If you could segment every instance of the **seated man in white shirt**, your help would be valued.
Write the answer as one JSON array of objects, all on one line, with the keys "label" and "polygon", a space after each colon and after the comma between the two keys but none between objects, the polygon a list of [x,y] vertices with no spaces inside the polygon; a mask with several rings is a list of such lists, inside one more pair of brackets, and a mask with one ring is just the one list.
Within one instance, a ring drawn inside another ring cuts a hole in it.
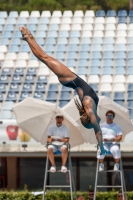
[{"label": "seated man in white shirt", "polygon": [[56,172],[56,167],[55,163],[54,154],[55,152],[60,151],[62,152],[62,163],[61,172],[65,172],[64,173],[67,171],[66,164],[67,159],[68,155],[68,148],[66,144],[64,144],[69,142],[70,133],[68,128],[62,123],[64,119],[63,115],[60,113],[58,113],[55,118],[56,122],[55,124],[50,125],[47,132],[47,136],[48,148],[47,153],[52,166],[51,165],[50,171],[52,172]]},{"label": "seated man in white shirt", "polygon": [[[119,125],[113,122],[113,120],[115,117],[115,112],[111,110],[110,110],[106,112],[106,122],[105,122],[101,124],[100,125],[102,133],[104,144],[104,148],[113,155],[115,162],[114,166],[114,170],[119,170],[119,163],[121,155],[120,150],[118,143],[121,141],[122,137],[122,131]],[[105,155],[99,155],[99,153],[98,152],[97,157],[99,160],[99,171],[103,171],[104,169],[104,159]]]}]

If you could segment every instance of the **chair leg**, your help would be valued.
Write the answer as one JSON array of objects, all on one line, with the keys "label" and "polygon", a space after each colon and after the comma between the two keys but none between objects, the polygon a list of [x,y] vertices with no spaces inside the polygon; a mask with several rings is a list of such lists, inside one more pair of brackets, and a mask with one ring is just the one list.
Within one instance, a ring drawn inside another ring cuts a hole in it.
[{"label": "chair leg", "polygon": [[69,154],[69,169],[71,173],[71,176],[72,184],[75,196],[75,199],[77,199],[76,194],[76,190],[74,180],[73,172],[71,158]]},{"label": "chair leg", "polygon": [[[128,198],[126,192],[126,188],[124,174],[122,162],[122,159],[120,157],[120,167],[122,179],[122,183],[121,181],[122,184],[123,192],[122,196],[123,194],[123,198],[124,200],[128,200]],[[124,195],[124,193],[125,193],[125,194]]]},{"label": "chair leg", "polygon": [[96,173],[95,182],[94,195],[94,196],[93,200],[96,200],[96,195],[97,187],[98,173],[99,160],[97,159]]},{"label": "chair leg", "polygon": [[49,160],[47,155],[46,162],[45,173],[44,178],[44,182],[43,191],[42,200],[44,200],[46,188],[47,178],[47,173],[49,164]]},{"label": "chair leg", "polygon": [[70,187],[71,200],[73,200],[72,187],[72,181],[71,172],[69,168],[69,173],[68,171],[69,175]]}]

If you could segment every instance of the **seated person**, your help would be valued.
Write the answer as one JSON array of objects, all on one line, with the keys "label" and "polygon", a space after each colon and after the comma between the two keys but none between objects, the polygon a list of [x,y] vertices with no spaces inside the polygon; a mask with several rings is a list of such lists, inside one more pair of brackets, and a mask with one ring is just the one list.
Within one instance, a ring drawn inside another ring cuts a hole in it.
[{"label": "seated person", "polygon": [[79,195],[77,200],[85,200],[85,199],[81,194],[80,197]]},{"label": "seated person", "polygon": [[88,200],[93,200],[94,196],[94,190],[90,188],[89,191],[88,196]]},{"label": "seated person", "polygon": [[[122,191],[120,189],[117,196],[117,200],[123,200],[123,198]],[[125,196],[124,194],[124,199],[126,199]]]},{"label": "seated person", "polygon": [[[107,152],[111,152],[112,156],[113,155],[115,162],[114,166],[114,170],[119,170],[119,163],[121,155],[118,143],[121,141],[122,137],[122,131],[119,125],[113,122],[113,120],[115,117],[115,112],[111,110],[110,110],[106,112],[106,122],[105,122],[101,124],[100,125],[102,133],[104,143],[104,147]],[[99,160],[99,171],[103,171],[104,169],[104,159],[105,155],[101,155],[98,153],[97,152],[97,157]],[[98,151],[99,153],[99,150]]]},{"label": "seated person", "polygon": [[70,133],[69,130],[63,123],[64,118],[62,114],[60,113],[58,113],[55,118],[56,122],[56,123],[49,126],[47,133],[48,138],[47,136],[48,149],[47,151],[48,157],[50,161],[52,166],[51,165],[50,171],[52,172],[56,172],[56,167],[54,157],[54,153],[58,151],[61,151],[62,153],[62,163],[61,172],[65,172],[67,171],[66,164],[67,159],[68,155],[68,149],[67,144],[64,144],[69,142]]}]

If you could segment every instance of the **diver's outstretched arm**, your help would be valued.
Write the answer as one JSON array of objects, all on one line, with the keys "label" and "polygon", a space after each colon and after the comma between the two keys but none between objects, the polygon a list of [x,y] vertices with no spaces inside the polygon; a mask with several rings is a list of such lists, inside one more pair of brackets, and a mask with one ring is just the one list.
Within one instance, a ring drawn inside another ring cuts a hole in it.
[{"label": "diver's outstretched arm", "polygon": [[97,120],[96,116],[93,112],[90,117],[91,122],[94,128],[95,133],[96,137],[97,140],[100,147],[100,152],[101,150],[100,154],[102,155],[106,153],[106,152],[103,145],[103,141],[102,132],[100,127],[97,121]]},{"label": "diver's outstretched arm", "polygon": [[101,127],[100,129],[99,122],[100,118],[97,116],[95,103],[94,102],[92,99],[87,98],[83,103],[85,111],[86,111],[86,113],[88,116],[90,120],[95,132],[96,138],[100,147],[100,151],[101,151],[100,153],[101,155],[106,153],[106,152],[103,145],[103,141]]},{"label": "diver's outstretched arm", "polygon": [[24,41],[25,40],[26,40],[31,49],[33,53],[37,58],[48,66],[50,70],[54,72],[57,76],[60,82],[65,82],[70,81],[76,78],[76,75],[67,67],[52,57],[48,56],[41,48],[36,42],[30,31],[26,28],[24,27],[20,27],[19,29],[22,35]]}]

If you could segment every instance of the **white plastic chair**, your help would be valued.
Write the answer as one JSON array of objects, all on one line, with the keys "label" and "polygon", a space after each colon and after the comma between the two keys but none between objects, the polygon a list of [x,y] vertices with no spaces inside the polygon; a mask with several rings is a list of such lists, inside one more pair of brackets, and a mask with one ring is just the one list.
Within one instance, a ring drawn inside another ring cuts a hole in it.
[{"label": "white plastic chair", "polygon": [[62,19],[61,24],[71,24],[72,23],[72,19],[69,17],[65,17],[63,18]]},{"label": "white plastic chair", "polygon": [[87,17],[85,18],[84,19],[83,24],[94,24],[94,19],[89,17],[90,18]]},{"label": "white plastic chair", "polygon": [[105,37],[115,37],[115,32],[113,31],[106,31],[105,33]]},{"label": "white plastic chair", "polygon": [[102,24],[96,24],[94,28],[94,31],[104,31],[104,25]]},{"label": "white plastic chair", "polygon": [[34,68],[38,68],[39,66],[39,61],[37,60],[30,60],[27,66],[29,68],[30,67]]},{"label": "white plastic chair", "polygon": [[62,15],[61,11],[57,10],[59,11],[53,11],[52,15],[53,19],[55,17],[62,17]]},{"label": "white plastic chair", "polygon": [[93,10],[87,10],[85,13],[85,17],[95,17],[95,14]]},{"label": "white plastic chair", "polygon": [[81,31],[82,30],[82,26],[79,24],[73,24],[71,28],[71,30],[80,30]]},{"label": "white plastic chair", "polygon": [[126,31],[118,31],[116,34],[116,36],[117,38],[122,37],[127,37],[127,35]]},{"label": "white plastic chair", "polygon": [[50,24],[60,24],[61,23],[61,19],[58,17],[59,18],[55,17],[57,18],[52,18],[50,22]]},{"label": "white plastic chair", "polygon": [[39,67],[42,68],[48,68],[47,65],[41,62],[38,63],[40,64]]},{"label": "white plastic chair", "polygon": [[51,16],[51,14],[49,10],[45,10],[47,11],[42,11],[41,15],[41,19],[42,17],[46,17],[50,18]]},{"label": "white plastic chair", "polygon": [[63,12],[63,17],[72,17],[73,15],[72,11],[71,10],[67,10]]},{"label": "white plastic chair", "polygon": [[6,56],[6,58],[4,59],[9,60],[16,60],[17,58],[17,54],[13,52],[9,53],[7,53]]},{"label": "white plastic chair", "polygon": [[107,17],[106,20],[106,24],[116,24],[117,22],[115,17]]},{"label": "white plastic chair", "polygon": [[5,45],[0,45],[0,53],[6,53],[7,51],[7,46]]},{"label": "white plastic chair", "polygon": [[49,79],[49,83],[59,83],[59,81],[56,75],[51,75]]},{"label": "white plastic chair", "polygon": [[98,45],[100,44],[96,45],[93,45],[92,48],[92,52],[98,52],[96,51],[101,52],[102,52],[102,45]]},{"label": "white plastic chair", "polygon": [[70,44],[75,44],[79,45],[80,41],[80,39],[78,38],[70,38],[69,43]]},{"label": "white plastic chair", "polygon": [[113,79],[111,75],[103,75],[101,78],[101,83],[112,83],[113,81]]},{"label": "white plastic chair", "polygon": [[61,44],[63,44],[67,45],[68,43],[68,39],[66,38],[58,38],[58,42],[56,43]]},{"label": "white plastic chair", "polygon": [[113,91],[116,92],[125,92],[125,85],[122,83],[116,83],[115,85],[114,83]]},{"label": "white plastic chair", "polygon": [[22,52],[24,53],[19,53],[18,56],[18,58],[16,59],[21,60],[28,60],[29,58],[29,54],[26,52]]},{"label": "white plastic chair", "polygon": [[119,31],[126,31],[127,29],[127,24],[118,24],[117,29]]},{"label": "white plastic chair", "polygon": [[62,24],[60,28],[60,31],[65,31],[63,30],[70,31],[71,28],[69,24]]},{"label": "white plastic chair", "polygon": [[39,18],[40,16],[40,12],[38,11],[32,11],[30,15],[30,18],[33,17]]},{"label": "white plastic chair", "polygon": [[115,24],[107,24],[105,30],[108,31],[115,31],[116,29],[116,28]]},{"label": "white plastic chair", "polygon": [[128,29],[128,31],[133,31],[133,24],[129,24]]},{"label": "white plastic chair", "polygon": [[4,18],[1,18],[0,21],[0,25],[5,25],[6,21]]},{"label": "white plastic chair", "polygon": [[27,62],[24,60],[17,60],[16,64],[15,65],[16,69],[17,67],[26,68],[27,66]]},{"label": "white plastic chair", "polygon": [[116,44],[127,44],[127,41],[125,37],[121,37],[116,39]]},{"label": "white plastic chair", "polygon": [[98,38],[100,37],[103,38],[104,36],[104,35],[103,31],[94,31],[93,38],[99,37]]},{"label": "white plastic chair", "polygon": [[76,10],[74,13],[74,17],[83,17],[84,15],[83,11],[81,10]]},{"label": "white plastic chair", "polygon": [[12,115],[10,111],[8,110],[4,111],[6,110],[4,110],[0,112],[0,119],[11,119],[12,117]]},{"label": "white plastic chair", "polygon": [[104,83],[102,84],[101,84],[100,88],[100,92],[112,92],[112,87],[110,83]]},{"label": "white plastic chair", "polygon": [[128,37],[133,37],[133,30],[131,31],[129,31],[127,37],[130,38]]},{"label": "white plastic chair", "polygon": [[83,19],[81,17],[77,17],[73,19],[72,24],[82,24],[83,23]]},{"label": "white plastic chair", "polygon": [[69,67],[70,70],[74,73],[75,73],[75,71],[74,67]]},{"label": "white plastic chair", "polygon": [[84,75],[79,75],[80,79],[81,77],[86,83],[87,81],[86,76]]},{"label": "white plastic chair", "polygon": [[5,58],[4,53],[0,53],[0,61],[5,60]]},{"label": "white plastic chair", "polygon": [[92,32],[90,31],[83,31],[82,33],[82,37],[92,37]]},{"label": "white plastic chair", "polygon": [[99,76],[97,75],[90,75],[88,79],[88,83],[99,83],[100,81]]},{"label": "white plastic chair", "polygon": [[27,11],[21,11],[19,17],[22,18],[29,18],[29,12]]},{"label": "white plastic chair", "polygon": [[103,17],[96,17],[95,20],[95,24],[104,24],[105,22],[105,18]]},{"label": "white plastic chair", "polygon": [[93,31],[93,27],[92,24],[84,24],[83,28],[82,29],[83,31],[87,31],[85,30],[89,31]]},{"label": "white plastic chair", "polygon": [[13,68],[15,65],[14,61],[12,60],[5,60],[4,65],[3,63],[3,67]]},{"label": "white plastic chair", "polygon": [[17,21],[16,18],[8,18],[7,20],[7,24],[9,24],[16,25]]},{"label": "white plastic chair", "polygon": [[127,78],[127,83],[133,83],[133,75],[128,75]]},{"label": "white plastic chair", "polygon": [[124,75],[115,75],[114,79],[114,83],[125,83],[126,79]]},{"label": "white plastic chair", "polygon": [[115,51],[117,52],[121,51],[125,51],[126,53],[127,49],[125,44],[117,44],[115,47]]},{"label": "white plastic chair", "polygon": [[10,101],[6,101],[3,103],[2,110],[10,110],[11,111],[14,104],[14,102]]},{"label": "white plastic chair", "polygon": [[110,52],[110,51],[114,52],[115,48],[114,50],[114,45],[110,44],[106,44],[108,45],[104,45],[103,51],[106,52]]},{"label": "white plastic chair", "polygon": [[50,75],[51,72],[48,68],[44,67],[41,67],[40,69],[39,67],[38,76],[41,75],[47,75],[45,76]]}]

